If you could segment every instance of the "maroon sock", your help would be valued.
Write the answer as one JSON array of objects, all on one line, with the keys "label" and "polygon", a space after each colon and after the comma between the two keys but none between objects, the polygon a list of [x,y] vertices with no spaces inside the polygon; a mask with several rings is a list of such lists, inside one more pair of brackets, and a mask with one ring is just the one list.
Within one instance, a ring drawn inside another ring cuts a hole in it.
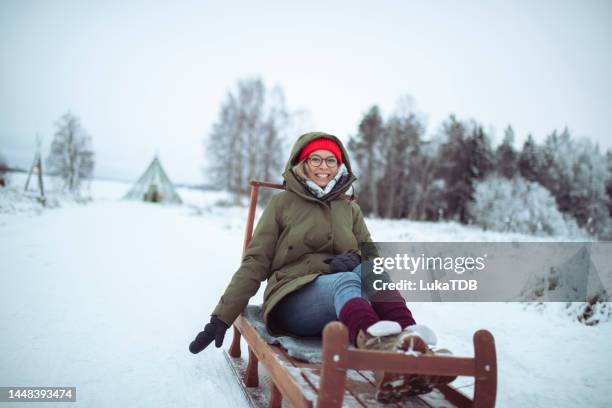
[{"label": "maroon sock", "polygon": [[365,330],[370,326],[380,320],[369,302],[362,298],[355,297],[349,300],[343,306],[338,317],[340,321],[348,327],[349,333],[349,339],[352,345],[355,343],[359,330]]},{"label": "maroon sock", "polygon": [[372,306],[380,319],[394,321],[400,324],[401,328],[403,329],[408,326],[416,324],[411,312],[407,307],[405,301],[399,292],[396,290],[394,291],[386,291],[384,294],[384,301],[372,302]]}]

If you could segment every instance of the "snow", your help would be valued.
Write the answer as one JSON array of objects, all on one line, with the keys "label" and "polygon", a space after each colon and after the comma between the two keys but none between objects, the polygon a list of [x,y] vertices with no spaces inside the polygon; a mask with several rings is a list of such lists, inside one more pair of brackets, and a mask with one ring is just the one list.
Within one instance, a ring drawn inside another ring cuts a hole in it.
[{"label": "snow", "polygon": [[397,322],[385,320],[382,320],[372,325],[367,328],[367,332],[372,336],[379,337],[391,335],[398,334],[402,331],[401,326]]},{"label": "snow", "polygon": [[[96,180],[91,185],[92,202],[76,202],[48,194],[58,204],[48,210],[19,193],[19,189],[0,189],[0,289],[0,386],[77,386],[77,407],[246,406],[246,402],[221,351],[212,346],[196,356],[189,353],[188,344],[203,327],[239,262],[247,209],[216,204],[228,201],[225,193],[178,189],[185,206],[167,206],[118,200],[130,187],[129,183]],[[593,327],[578,323],[563,304],[550,304],[545,307],[515,303],[409,303],[417,323],[427,325],[437,334],[439,346],[448,348],[457,356],[473,356],[472,334],[483,327],[495,335],[498,357],[498,406],[564,407],[609,405],[608,390],[612,388],[612,354],[609,344],[612,333],[612,325],[608,320]],[[451,223],[440,224],[372,219],[366,221],[376,241],[480,241],[535,241],[531,236],[497,233]],[[455,383],[470,394],[472,380],[460,377]],[[259,304],[262,300],[263,287],[250,303]],[[18,175],[10,178],[14,186],[22,185]],[[232,335],[228,331],[224,347],[228,347]]]},{"label": "snow", "polygon": [[[487,329],[494,335],[497,349],[498,385],[497,406],[506,407],[575,407],[610,406],[610,400],[607,394],[612,385],[612,353],[609,344],[612,333],[612,326],[609,322],[595,326],[586,326],[569,319],[555,307],[546,308],[538,312],[519,303],[415,303],[409,305],[417,321],[426,321],[438,335],[440,345],[451,350],[455,356],[473,356],[472,334],[479,329]],[[469,384],[474,381],[461,376],[453,385]],[[461,390],[472,392],[470,387]]]}]

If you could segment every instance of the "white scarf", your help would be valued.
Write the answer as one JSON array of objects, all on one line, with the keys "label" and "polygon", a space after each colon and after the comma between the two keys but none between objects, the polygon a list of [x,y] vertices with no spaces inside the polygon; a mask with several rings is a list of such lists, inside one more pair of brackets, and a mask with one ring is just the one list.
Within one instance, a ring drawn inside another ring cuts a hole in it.
[{"label": "white scarf", "polygon": [[340,177],[348,173],[345,164],[341,164],[335,177],[323,188],[318,185],[311,179],[307,179],[305,182],[309,189],[316,197],[320,198],[329,193],[333,189]]}]

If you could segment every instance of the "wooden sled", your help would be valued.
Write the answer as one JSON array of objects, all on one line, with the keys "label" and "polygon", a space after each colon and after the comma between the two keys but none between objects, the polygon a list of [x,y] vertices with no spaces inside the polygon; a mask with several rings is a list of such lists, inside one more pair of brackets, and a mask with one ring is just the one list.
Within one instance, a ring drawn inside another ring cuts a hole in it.
[{"label": "wooden sled", "polygon": [[[233,340],[226,356],[238,379],[250,404],[256,407],[280,407],[284,405],[295,407],[387,406],[375,400],[374,370],[444,376],[466,376],[475,378],[473,399],[450,385],[441,385],[428,394],[412,397],[401,404],[390,404],[394,406],[421,407],[494,407],[496,397],[497,373],[495,343],[492,334],[485,330],[479,330],[473,335],[474,349],[474,358],[446,356],[392,354],[379,351],[360,350],[349,347],[347,328],[340,322],[329,323],[323,330],[321,364],[307,363],[291,358],[280,346],[267,344],[247,319],[241,315],[234,321]],[[243,251],[248,247],[252,234],[255,210],[259,187],[284,189],[283,185],[265,182],[251,181],[250,199]],[[241,358],[241,337],[246,341],[248,348],[248,360]],[[260,387],[260,362],[263,369],[261,375],[270,388],[266,390]]]}]

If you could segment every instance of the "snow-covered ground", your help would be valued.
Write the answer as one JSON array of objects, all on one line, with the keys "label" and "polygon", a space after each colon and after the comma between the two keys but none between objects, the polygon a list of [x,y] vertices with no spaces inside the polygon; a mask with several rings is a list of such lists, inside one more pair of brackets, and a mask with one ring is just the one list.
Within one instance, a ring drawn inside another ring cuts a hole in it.
[{"label": "snow-covered ground", "polygon": [[[247,405],[220,351],[212,347],[195,356],[188,352],[188,344],[203,325],[239,263],[246,209],[214,205],[225,194],[184,189],[178,190],[186,204],[178,207],[120,201],[120,197],[131,187],[127,183],[95,181],[91,189],[93,201],[83,204],[58,200],[56,208],[39,210],[37,205],[6,189],[0,189],[0,386],[77,386],[77,407],[207,407],[211,406],[242,407]],[[471,336],[479,328],[488,328],[496,338],[499,374],[498,407],[547,407],[610,406],[612,402],[607,395],[612,386],[611,322],[589,327],[570,319],[559,304],[540,309],[515,303],[417,303],[409,305],[418,321],[434,328],[441,344],[459,355],[473,355]],[[533,237],[486,232],[452,223],[438,224],[367,219],[375,241],[443,241],[516,240],[533,241]],[[11,179],[14,185],[22,184],[18,174]],[[261,289],[251,303],[261,302]]]}]

